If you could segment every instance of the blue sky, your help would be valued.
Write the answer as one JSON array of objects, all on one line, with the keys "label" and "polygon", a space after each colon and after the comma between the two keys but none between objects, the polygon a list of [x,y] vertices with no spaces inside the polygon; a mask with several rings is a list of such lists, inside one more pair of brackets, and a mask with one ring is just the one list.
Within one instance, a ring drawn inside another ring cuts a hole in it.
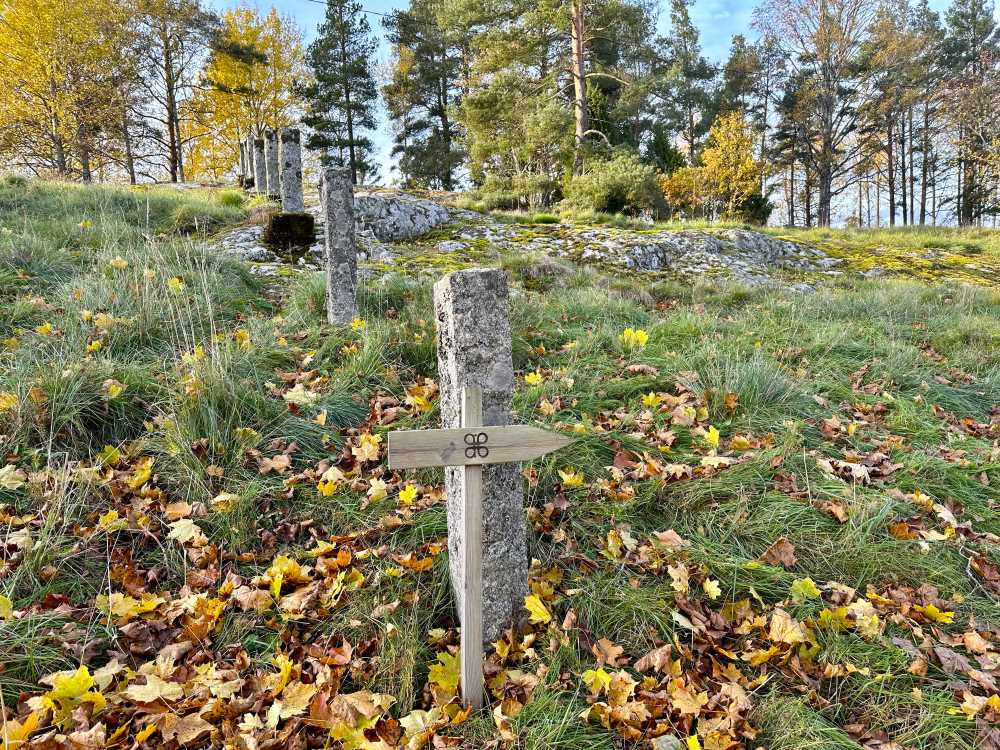
[{"label": "blue sky", "polygon": [[[726,59],[733,34],[742,33],[753,39],[754,34],[750,27],[754,7],[758,4],[757,0],[695,0],[691,10],[692,19],[700,31],[701,41],[706,57],[719,64]],[[264,11],[273,4],[283,13],[294,18],[302,30],[307,41],[313,38],[324,14],[325,0],[230,0],[208,0],[208,4],[219,10],[236,5],[255,5]],[[408,5],[407,0],[362,0],[363,7],[373,13],[369,17],[373,31],[383,36],[380,15]],[[391,132],[383,115],[379,131],[373,135],[380,152],[380,160],[383,165],[381,181],[386,182],[389,175]],[[669,27],[668,2],[661,0],[662,8],[659,19],[659,30],[664,33]],[[379,67],[388,61],[388,50],[383,39],[377,63]],[[943,13],[951,0],[930,0],[931,7]],[[1000,20],[1000,6],[995,10]]]}]

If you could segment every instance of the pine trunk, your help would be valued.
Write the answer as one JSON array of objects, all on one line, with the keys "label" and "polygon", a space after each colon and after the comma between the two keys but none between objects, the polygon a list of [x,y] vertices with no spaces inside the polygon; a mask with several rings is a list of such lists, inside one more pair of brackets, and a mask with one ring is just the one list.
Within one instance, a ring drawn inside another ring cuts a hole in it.
[{"label": "pine trunk", "polygon": [[895,227],[896,212],[895,193],[895,173],[893,131],[891,116],[887,121],[886,143],[887,165],[886,171],[887,179],[887,195],[889,214],[889,227]]},{"label": "pine trunk", "polygon": [[929,172],[928,167],[930,160],[929,125],[929,102],[925,101],[923,112],[923,123],[921,137],[922,142],[921,179],[920,215],[919,224],[925,226],[926,222]]},{"label": "pine trunk", "polygon": [[905,118],[901,115],[899,127],[899,146],[900,188],[903,227],[908,224],[906,172],[906,123]]}]

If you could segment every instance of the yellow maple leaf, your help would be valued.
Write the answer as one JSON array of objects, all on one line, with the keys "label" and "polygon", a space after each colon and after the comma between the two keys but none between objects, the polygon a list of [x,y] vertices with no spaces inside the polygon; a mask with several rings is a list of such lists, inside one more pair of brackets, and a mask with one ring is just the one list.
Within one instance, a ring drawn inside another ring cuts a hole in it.
[{"label": "yellow maple leaf", "polygon": [[239,328],[233,331],[233,338],[237,344],[242,350],[249,351],[252,347],[252,343],[251,336],[248,330],[244,328]]},{"label": "yellow maple leaf", "polygon": [[119,518],[119,515],[116,510],[112,509],[99,516],[98,521],[98,528],[108,532],[115,531],[127,527],[125,520]]},{"label": "yellow maple leaf", "polygon": [[460,657],[446,651],[437,653],[437,661],[429,666],[428,675],[429,682],[447,691],[457,691],[460,678]]},{"label": "yellow maple leaf", "polygon": [[28,737],[39,727],[41,713],[33,710],[22,722],[12,719],[5,719],[0,722],[0,747],[4,750],[17,750],[27,743]]},{"label": "yellow maple leaf", "polygon": [[789,593],[794,601],[801,602],[807,599],[815,599],[821,597],[821,592],[812,579],[808,577],[794,580],[789,589]]},{"label": "yellow maple leaf", "polygon": [[359,437],[357,445],[352,448],[352,453],[360,462],[371,461],[377,461],[379,457],[379,447],[382,440],[382,436],[369,433],[364,433]]},{"label": "yellow maple leaf", "polygon": [[849,629],[853,625],[848,616],[847,607],[837,607],[834,609],[824,608],[820,613],[816,621],[820,627],[837,632]]},{"label": "yellow maple leaf", "polygon": [[542,399],[539,403],[538,409],[543,415],[547,416],[551,416],[555,414],[557,410],[555,405],[547,399]]},{"label": "yellow maple leaf", "polygon": [[307,685],[297,680],[288,683],[284,688],[281,695],[281,702],[282,706],[279,713],[280,719],[286,719],[302,713],[307,709],[312,698],[318,690],[318,686],[314,684]]},{"label": "yellow maple leaf", "polygon": [[545,624],[551,621],[552,618],[550,613],[537,595],[532,594],[525,597],[524,606],[530,613],[529,621],[533,624]]},{"label": "yellow maple leaf", "polygon": [[399,499],[402,504],[407,505],[411,505],[416,500],[418,493],[416,486],[412,484],[408,484],[399,492]]},{"label": "yellow maple leaf", "polygon": [[13,410],[18,406],[19,400],[15,393],[4,391],[0,393],[0,412]]},{"label": "yellow maple leaf", "polygon": [[787,612],[781,609],[776,609],[772,615],[768,637],[774,642],[792,645],[806,642],[806,634],[802,625],[791,617]]},{"label": "yellow maple leaf", "polygon": [[141,744],[147,739],[156,731],[157,727],[156,723],[154,722],[149,724],[135,735],[136,744]]},{"label": "yellow maple leaf", "polygon": [[202,546],[208,542],[207,538],[196,523],[189,518],[182,518],[170,524],[167,539],[176,540],[179,544],[184,545],[190,543],[195,546]]},{"label": "yellow maple leaf", "polygon": [[655,392],[652,391],[642,396],[641,401],[643,405],[649,408],[654,408],[660,405],[663,400],[663,396]]},{"label": "yellow maple leaf", "polygon": [[582,676],[582,680],[595,698],[609,689],[611,682],[611,675],[603,669],[602,667],[585,671]]},{"label": "yellow maple leaf", "polygon": [[942,611],[932,603],[925,606],[917,605],[913,606],[915,610],[921,613],[931,621],[943,624],[948,624],[952,623],[955,613],[952,611]]},{"label": "yellow maple leaf", "polygon": [[584,477],[573,468],[569,468],[565,470],[558,470],[558,474],[564,487],[577,487],[582,485],[584,481]]},{"label": "yellow maple leaf", "polygon": [[525,375],[525,383],[531,386],[536,386],[542,384],[544,381],[544,376],[537,372],[532,372]]},{"label": "yellow maple leaf", "polygon": [[721,588],[719,582],[710,578],[706,578],[702,585],[702,587],[709,599],[714,600],[718,598],[721,594]]},{"label": "yellow maple leaf", "polygon": [[119,381],[118,380],[109,378],[110,379],[105,380],[102,387],[106,400],[112,400],[116,398],[126,390],[127,386]]},{"label": "yellow maple leaf", "polygon": [[116,270],[123,270],[128,267],[129,264],[127,260],[119,256],[117,256],[109,262],[110,267]]},{"label": "yellow maple leaf", "polygon": [[274,666],[278,667],[279,672],[268,675],[268,681],[271,685],[271,692],[272,696],[276,697],[281,694],[290,681],[293,663],[285,654],[277,654],[272,661]]},{"label": "yellow maple leaf", "polygon": [[371,479],[367,495],[371,501],[376,502],[385,498],[388,495],[386,483],[380,479]]},{"label": "yellow maple leaf", "polygon": [[153,464],[155,460],[153,456],[146,456],[137,461],[133,470],[132,474],[127,481],[128,484],[133,490],[137,490],[150,480]]},{"label": "yellow maple leaf", "polygon": [[668,565],[668,573],[672,581],[671,586],[676,593],[685,594],[689,591],[689,572],[686,566],[683,562],[679,562],[675,565]]},{"label": "yellow maple leaf", "polygon": [[718,429],[714,425],[710,425],[704,436],[705,441],[711,448],[716,449],[718,448],[720,439],[720,434]]},{"label": "yellow maple leaf", "polygon": [[83,703],[92,703],[94,715],[106,707],[106,700],[100,692],[92,690],[95,680],[85,665],[81,665],[76,671],[70,670],[53,674],[47,679],[53,688],[41,696],[40,702],[43,707],[52,710],[52,721],[68,728],[73,725],[72,712]]},{"label": "yellow maple leaf", "polygon": [[115,317],[103,312],[96,315],[93,320],[95,327],[100,330],[105,332],[111,330],[114,326],[116,322]]},{"label": "yellow maple leaf", "polygon": [[698,693],[682,685],[674,685],[670,690],[670,695],[673,707],[682,715],[692,715],[697,716],[702,708],[708,703],[709,697],[707,691]]},{"label": "yellow maple leaf", "polygon": [[172,293],[177,294],[181,293],[186,286],[183,280],[179,277],[174,276],[167,281],[167,286]]},{"label": "yellow maple leaf", "polygon": [[146,674],[146,684],[142,685],[132,684],[124,692],[129,699],[139,703],[152,703],[159,700],[170,701],[176,701],[184,696],[183,686],[175,682],[169,682],[154,674]]},{"label": "yellow maple leaf", "polygon": [[626,347],[638,349],[644,348],[648,342],[648,333],[643,329],[635,329],[628,327],[623,330],[623,332],[620,337],[621,341]]}]

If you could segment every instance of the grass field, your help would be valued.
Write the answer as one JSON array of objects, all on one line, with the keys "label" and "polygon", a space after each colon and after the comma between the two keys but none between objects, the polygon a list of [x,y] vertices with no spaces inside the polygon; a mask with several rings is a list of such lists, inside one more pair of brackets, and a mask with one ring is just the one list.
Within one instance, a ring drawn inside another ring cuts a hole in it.
[{"label": "grass field", "polygon": [[[576,437],[575,447],[525,467],[532,594],[518,622],[488,653],[491,708],[469,716],[456,699],[458,638],[448,573],[441,471],[389,472],[385,462],[385,432],[438,425],[431,274],[382,274],[361,286],[359,321],[339,329],[325,325],[322,278],[308,273],[263,280],[207,248],[203,232],[243,220],[243,210],[232,192],[114,190],[0,182],[0,687],[5,748],[131,746],[324,747],[712,748],[906,748],[944,750],[1000,747],[1000,292],[983,277],[976,286],[903,279],[859,280],[809,294],[605,277],[595,269],[509,254],[517,416]],[[932,245],[997,268],[998,235],[939,231],[863,235],[832,231],[805,236],[863,261],[868,246],[900,255]]]}]

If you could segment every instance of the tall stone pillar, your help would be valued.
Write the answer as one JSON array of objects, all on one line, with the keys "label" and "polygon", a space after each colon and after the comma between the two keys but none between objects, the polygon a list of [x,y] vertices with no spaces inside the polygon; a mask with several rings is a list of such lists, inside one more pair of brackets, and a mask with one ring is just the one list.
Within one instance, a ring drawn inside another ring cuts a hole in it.
[{"label": "tall stone pillar", "polygon": [[[480,385],[483,393],[483,426],[497,426],[511,424],[514,385],[508,289],[504,272],[497,269],[469,269],[450,273],[433,286],[437,333],[439,386],[443,428],[460,428],[463,388],[470,384]],[[496,640],[522,605],[527,590],[528,564],[521,472],[518,464],[483,465],[482,499],[483,527],[482,573],[483,637],[486,642]],[[462,597],[464,467],[445,468],[451,584],[457,601]]]},{"label": "tall stone pillar", "polygon": [[357,250],[355,230],[353,188],[349,171],[336,168],[327,168],[324,173],[320,191],[324,213],[325,227],[326,304],[328,321],[332,324],[347,324],[357,317]]},{"label": "tall stone pillar", "polygon": [[283,128],[279,133],[280,188],[282,210],[286,212],[304,212],[303,184],[299,129],[294,128]]},{"label": "tall stone pillar", "polygon": [[264,155],[264,138],[257,138],[252,140],[253,156],[254,191],[261,194],[266,193],[266,167]]},{"label": "tall stone pillar", "polygon": [[280,198],[280,190],[278,144],[277,133],[272,129],[265,130],[264,149],[264,154],[266,170],[266,194],[271,198],[275,199]]}]

